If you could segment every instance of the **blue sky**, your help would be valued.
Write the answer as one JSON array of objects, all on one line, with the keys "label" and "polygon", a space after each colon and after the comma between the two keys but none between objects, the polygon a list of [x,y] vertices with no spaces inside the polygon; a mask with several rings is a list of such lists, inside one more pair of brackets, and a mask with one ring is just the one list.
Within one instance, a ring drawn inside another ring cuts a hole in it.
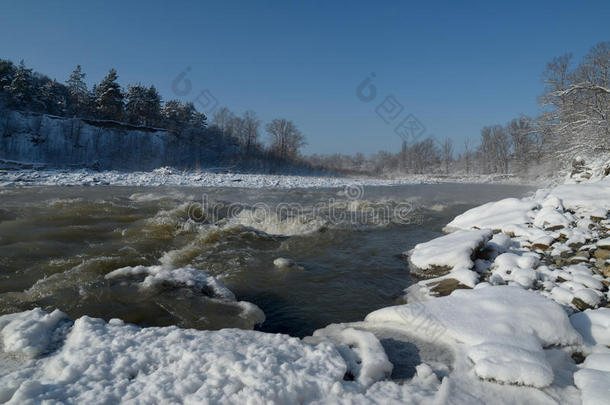
[{"label": "blue sky", "polygon": [[[307,153],[359,152],[372,153],[381,149],[398,151],[402,140],[393,131],[395,123],[411,113],[425,126],[427,135],[454,138],[457,150],[467,136],[478,139],[480,128],[487,124],[504,123],[520,114],[534,115],[538,112],[537,99],[542,90],[541,74],[550,59],[569,51],[580,59],[593,44],[610,39],[610,1],[587,2],[547,1],[465,2],[348,2],[332,1],[285,2],[220,1],[210,2],[113,1],[95,2],[22,0],[0,4],[0,58],[24,59],[29,67],[64,81],[77,63],[83,65],[89,84],[99,81],[112,66],[118,70],[121,84],[140,82],[157,86],[165,99],[178,98],[190,101],[206,90],[220,103],[239,113],[251,108],[265,121],[282,116],[293,120],[308,138]],[[376,114],[375,107],[390,95],[404,107],[400,115],[388,125]],[[377,98],[368,104],[356,97],[356,87],[373,71]],[[192,90],[180,98],[174,93],[172,81],[185,70]]]}]

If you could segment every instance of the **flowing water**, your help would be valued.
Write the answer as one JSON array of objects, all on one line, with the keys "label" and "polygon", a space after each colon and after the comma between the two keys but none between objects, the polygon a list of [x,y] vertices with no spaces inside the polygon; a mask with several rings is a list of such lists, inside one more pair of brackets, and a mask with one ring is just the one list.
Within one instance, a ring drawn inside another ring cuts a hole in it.
[{"label": "flowing water", "polygon": [[[532,190],[523,186],[441,184],[337,189],[263,189],[160,187],[40,187],[0,190],[0,314],[38,307],[48,310],[58,308],[74,318],[85,315],[107,319],[118,318],[143,325],[176,325],[205,329],[228,327],[251,327],[260,320],[260,311],[239,301],[251,301],[263,310],[267,320],[256,329],[302,336],[330,323],[357,321],[373,310],[396,303],[412,282],[403,253],[418,243],[441,235],[441,228],[456,215],[476,205],[509,196],[522,197]],[[225,290],[192,282],[192,275],[201,270],[219,281],[235,294],[237,301]],[[145,277],[154,278],[155,271],[190,267],[187,279],[175,276],[147,284]],[[108,273],[127,266],[146,266],[112,277],[105,277]],[[275,266],[273,261],[281,257],[293,260],[295,265],[285,268]]]}]

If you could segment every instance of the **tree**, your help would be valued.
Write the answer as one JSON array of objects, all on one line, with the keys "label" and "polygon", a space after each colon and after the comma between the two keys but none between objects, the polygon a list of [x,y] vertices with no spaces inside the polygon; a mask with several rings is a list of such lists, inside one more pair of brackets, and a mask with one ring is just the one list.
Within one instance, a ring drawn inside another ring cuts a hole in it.
[{"label": "tree", "polygon": [[42,87],[40,91],[40,100],[43,104],[44,112],[51,114],[60,116],[66,114],[67,104],[67,100],[69,96],[67,88],[55,80],[48,80]]},{"label": "tree", "polygon": [[155,86],[151,85],[148,90],[146,96],[145,120],[145,125],[153,126],[157,126],[161,125],[162,118],[161,115],[161,105],[162,99]]},{"label": "tree", "polygon": [[507,131],[511,138],[514,151],[514,158],[517,165],[521,171],[526,171],[530,160],[533,157],[535,148],[533,135],[534,131],[531,124],[532,120],[526,116],[519,117],[521,118],[511,120],[507,126]]},{"label": "tree", "polygon": [[123,118],[124,108],[124,95],[117,81],[118,77],[117,73],[115,69],[110,69],[110,70],[106,77],[94,88],[95,98],[95,111],[97,116],[102,119],[116,120],[120,120]]},{"label": "tree", "polygon": [[568,161],[577,154],[588,154],[602,150],[606,151],[610,150],[610,42],[603,42],[591,48],[580,64],[571,70],[569,54],[555,59],[547,65],[544,77],[546,87],[541,102],[548,110],[536,121],[544,140],[550,139],[552,148],[562,161]]},{"label": "tree", "polygon": [[27,69],[23,60],[21,60],[13,75],[11,82],[5,88],[10,97],[11,103],[13,106],[21,108],[31,106],[33,100],[34,92],[32,81],[32,69]]},{"label": "tree", "polygon": [[453,143],[451,139],[447,137],[447,138],[444,139],[442,146],[442,158],[445,166],[445,170],[446,174],[449,174],[449,166],[450,164],[453,160]]},{"label": "tree", "polygon": [[242,117],[234,120],[234,129],[240,142],[245,149],[246,154],[251,154],[252,150],[257,146],[260,133],[259,130],[261,122],[258,119],[255,112],[251,110],[247,110]]},{"label": "tree", "polygon": [[471,141],[470,137],[467,137],[464,141],[464,152],[463,157],[465,164],[466,174],[468,175],[470,172],[471,166],[472,152],[472,148]]},{"label": "tree", "polygon": [[0,59],[0,91],[5,91],[5,86],[7,86],[12,82],[16,69],[13,63],[9,60]]},{"label": "tree", "polygon": [[218,128],[227,135],[231,135],[230,130],[231,125],[230,124],[231,120],[234,118],[234,114],[226,107],[222,107],[215,112],[212,118],[212,124]]},{"label": "tree", "polygon": [[66,82],[68,93],[68,110],[69,114],[75,117],[83,117],[89,115],[91,112],[92,97],[84,80],[86,74],[82,70],[81,65],[77,65]]},{"label": "tree", "polygon": [[137,125],[143,125],[152,126],[159,125],[161,118],[161,98],[154,86],[147,88],[140,84],[128,86],[128,91],[126,95],[125,112],[127,120],[131,123]]},{"label": "tree", "polygon": [[292,121],[284,119],[274,119],[272,122],[266,125],[266,130],[271,138],[271,149],[280,159],[286,159],[295,158],[299,153],[299,149],[306,144],[305,138]]}]

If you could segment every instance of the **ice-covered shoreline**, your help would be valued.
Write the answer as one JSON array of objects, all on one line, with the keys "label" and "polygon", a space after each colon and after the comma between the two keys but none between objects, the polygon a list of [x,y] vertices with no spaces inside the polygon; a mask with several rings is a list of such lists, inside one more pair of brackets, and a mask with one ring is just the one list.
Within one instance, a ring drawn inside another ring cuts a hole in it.
[{"label": "ice-covered shoreline", "polygon": [[530,181],[518,177],[492,175],[466,176],[411,175],[389,179],[345,176],[285,175],[186,170],[164,167],[149,171],[98,171],[90,169],[60,169],[38,168],[33,164],[29,165],[16,162],[9,170],[0,168],[0,187],[23,186],[89,186],[104,185],[127,186],[175,186],[198,187],[232,187],[255,188],[337,188],[349,185],[370,186],[389,186],[410,184],[461,183],[481,183],[533,185],[547,184],[549,180],[534,179]]},{"label": "ice-covered shoreline", "polygon": [[378,309],[359,322],[329,325],[302,340],[283,335],[233,329],[200,331],[168,327],[142,328],[115,320],[107,321],[85,317],[72,321],[60,312],[27,311],[0,317],[0,360],[8,366],[0,370],[0,401],[11,403],[37,403],[41,401],[80,403],[88,401],[149,403],[168,402],[203,403],[380,403],[497,404],[530,403],[605,404],[610,383],[610,315],[608,289],[610,285],[610,181],[604,168],[594,170],[588,181],[539,190],[534,196],[522,199],[507,199],[477,207],[458,216],[446,226],[447,235],[419,245],[409,252],[411,270],[430,277],[405,290],[407,304]]}]

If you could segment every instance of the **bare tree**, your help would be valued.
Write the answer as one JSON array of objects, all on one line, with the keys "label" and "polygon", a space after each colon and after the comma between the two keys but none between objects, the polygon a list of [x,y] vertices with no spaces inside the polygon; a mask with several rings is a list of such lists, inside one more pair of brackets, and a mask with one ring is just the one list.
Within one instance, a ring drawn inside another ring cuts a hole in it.
[{"label": "bare tree", "polygon": [[253,148],[257,146],[260,133],[259,130],[261,123],[256,114],[253,110],[249,110],[244,113],[242,120],[243,124],[243,144],[246,150],[247,155],[251,153]]},{"label": "bare tree", "polygon": [[532,127],[532,119],[526,116],[522,116],[509,122],[507,126],[507,131],[511,138],[514,150],[514,159],[520,171],[526,171],[530,160],[533,156],[535,146],[534,145],[534,139],[533,135],[535,131]]},{"label": "bare tree", "polygon": [[466,174],[468,175],[470,172],[471,167],[472,151],[471,139],[472,138],[468,137],[464,140],[464,152],[463,157],[465,164]]},{"label": "bare tree", "polygon": [[573,69],[570,69],[570,54],[555,59],[547,65],[547,69],[544,76],[546,86],[545,93],[541,98],[543,105],[550,108],[537,120],[541,130],[553,143],[553,148],[560,157],[572,157],[576,154],[610,150],[610,42],[602,42],[591,49],[580,64]]},{"label": "bare tree", "polygon": [[275,119],[266,126],[266,130],[271,138],[271,149],[276,155],[282,159],[288,159],[298,156],[300,148],[306,144],[305,138],[292,121],[284,119]]},{"label": "bare tree", "polygon": [[234,117],[234,114],[226,107],[222,107],[215,112],[212,118],[212,124],[218,128],[224,133],[230,135],[230,124]]},{"label": "bare tree", "polygon": [[448,137],[444,139],[442,146],[442,158],[445,166],[445,170],[446,174],[449,174],[449,167],[450,163],[453,161],[453,141],[449,138]]}]

